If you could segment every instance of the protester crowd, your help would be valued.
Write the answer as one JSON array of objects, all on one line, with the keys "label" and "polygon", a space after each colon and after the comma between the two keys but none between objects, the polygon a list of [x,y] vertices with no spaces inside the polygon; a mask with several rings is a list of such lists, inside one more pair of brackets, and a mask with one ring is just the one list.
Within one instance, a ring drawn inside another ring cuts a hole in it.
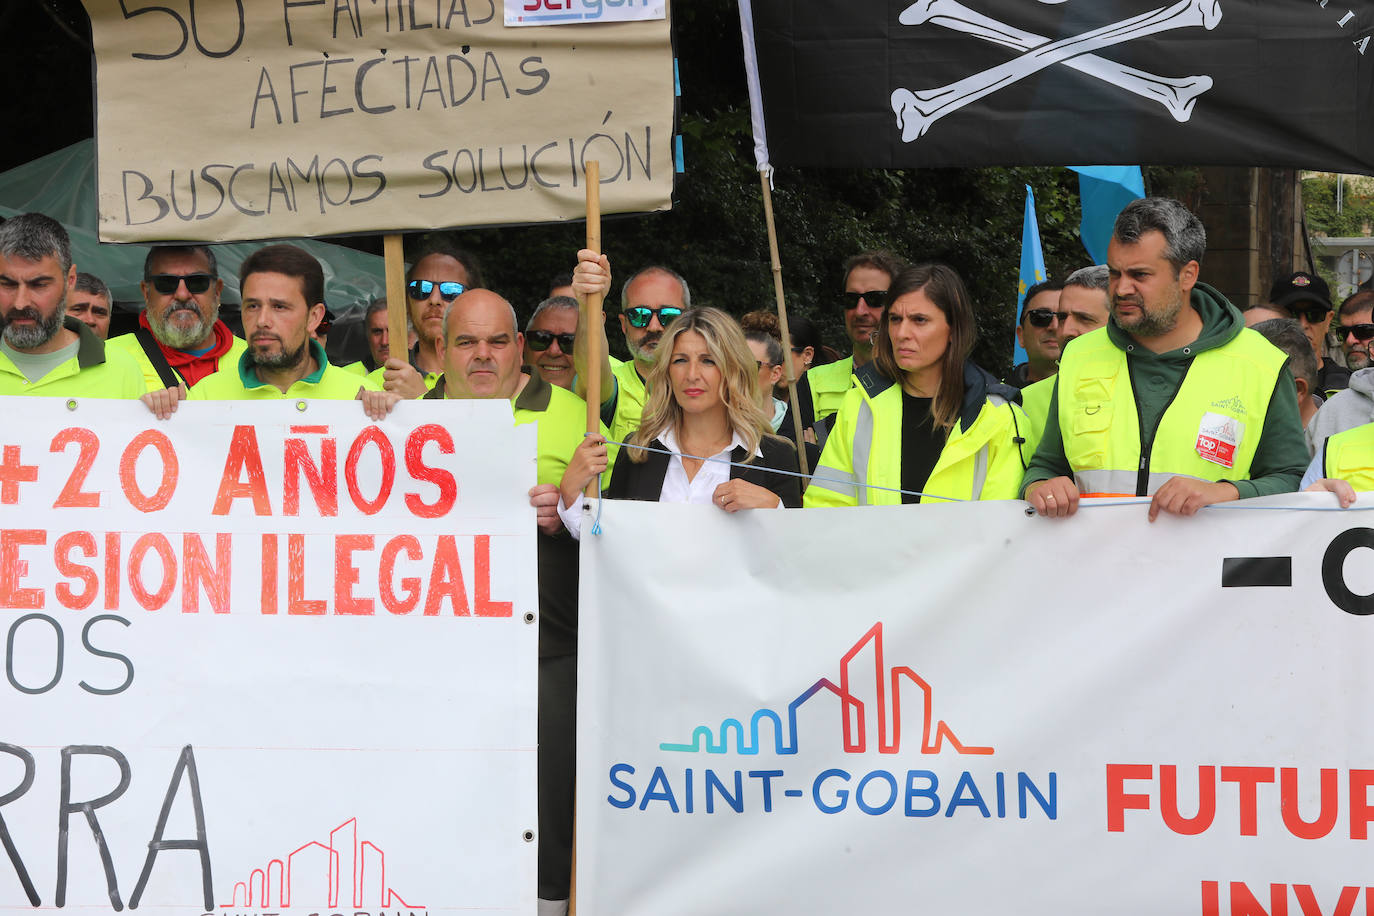
[{"label": "protester crowd", "polygon": [[[297,246],[268,245],[244,260],[240,270],[243,338],[219,318],[222,286],[213,248],[201,245],[154,247],[145,261],[138,329],[108,340],[111,294],[99,279],[77,271],[63,226],[38,213],[0,224],[0,395],[142,399],[157,419],[168,420],[182,400],[358,399],[369,418],[383,418],[401,399],[502,398],[511,401],[513,423],[537,425],[537,473],[528,495],[537,518],[540,610],[539,755],[541,912],[556,912],[568,897],[572,841],[578,551],[585,492],[600,483],[605,497],[713,505],[724,511],[917,503],[930,500],[1025,499],[1042,517],[1072,516],[1087,496],[1150,496],[1148,515],[1191,515],[1209,504],[1310,488],[1331,491],[1344,507],[1374,483],[1374,292],[1358,292],[1334,308],[1325,281],[1304,271],[1280,277],[1266,303],[1243,312],[1201,279],[1205,234],[1200,221],[1176,201],[1149,197],[1130,204],[1117,219],[1106,263],[1027,289],[1016,332],[1028,359],[1002,381],[972,362],[975,310],[961,277],[946,265],[910,263],[884,250],[859,253],[845,261],[835,291],[851,353],[843,356],[823,344],[808,321],[792,317],[785,340],[776,314],[755,311],[738,320],[718,309],[692,306],[688,281],[664,265],[640,266],[619,286],[617,316],[631,359],[610,357],[602,320],[589,335],[578,317],[585,299],[613,292],[608,259],[585,250],[520,330],[512,303],[485,287],[476,260],[461,250],[438,248],[419,256],[405,276],[411,335],[405,352],[389,340],[386,303],[372,303],[364,318],[370,355],[354,366],[331,365],[321,342],[330,322],[321,263]],[[598,353],[602,428],[588,435],[585,399],[591,351]]]}]

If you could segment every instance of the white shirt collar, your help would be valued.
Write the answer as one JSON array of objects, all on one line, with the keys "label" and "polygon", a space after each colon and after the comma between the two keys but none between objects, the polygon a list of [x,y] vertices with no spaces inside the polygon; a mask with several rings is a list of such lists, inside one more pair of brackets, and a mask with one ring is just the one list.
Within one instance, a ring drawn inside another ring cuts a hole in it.
[{"label": "white shirt collar", "polygon": [[[665,449],[678,455],[682,455],[682,450],[676,438],[675,429],[671,425],[655,437],[664,445]],[[745,443],[737,431],[732,431],[732,439],[728,446],[721,452],[716,455],[729,455],[736,447],[745,449]],[[757,447],[753,451],[754,456],[761,457],[761,449]],[[711,456],[697,456],[704,458],[717,457],[715,454]]]}]

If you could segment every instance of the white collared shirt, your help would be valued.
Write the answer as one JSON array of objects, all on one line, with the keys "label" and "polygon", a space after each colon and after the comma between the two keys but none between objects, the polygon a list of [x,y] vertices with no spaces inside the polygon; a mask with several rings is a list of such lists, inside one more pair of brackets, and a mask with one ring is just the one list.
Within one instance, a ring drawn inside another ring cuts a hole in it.
[{"label": "white collared shirt", "polygon": [[[737,447],[743,448],[745,444],[737,431],[733,433],[731,441],[724,450],[709,458],[720,459],[705,461],[692,479],[688,481],[680,447],[674,430],[669,428],[656,437],[666,450],[672,452],[659,495],[659,502],[711,505],[716,488],[730,479],[731,467],[729,463],[733,450]],[[566,528],[575,539],[580,539],[580,526],[584,503],[588,502],[585,497],[576,501],[572,507],[565,507],[560,499],[558,510]],[[617,460],[630,460],[622,448],[622,453]],[[756,448],[753,455],[761,457],[761,450]]]}]

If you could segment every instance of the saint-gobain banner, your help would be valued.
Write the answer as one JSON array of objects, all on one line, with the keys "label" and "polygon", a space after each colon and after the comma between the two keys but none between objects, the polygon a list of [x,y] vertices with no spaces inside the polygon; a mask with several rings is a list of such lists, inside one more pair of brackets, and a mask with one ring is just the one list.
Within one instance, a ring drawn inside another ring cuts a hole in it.
[{"label": "saint-gobain banner", "polygon": [[[588,19],[579,25],[508,28],[500,0],[338,0],[237,0],[231,2],[83,0],[92,20],[96,57],[96,114],[100,235],[103,241],[236,240],[566,220],[585,214],[584,163],[599,160],[604,212],[668,209],[673,181],[674,77],[668,20],[623,22]],[[151,124],[176,125],[176,142],[150,139]]]},{"label": "saint-gobain banner", "polygon": [[1016,164],[1198,164],[1286,166],[1374,173],[1374,123],[1366,116],[1374,105],[1374,0],[1069,0],[1060,3],[1025,0],[753,0],[754,31],[772,161],[779,165],[911,167]]},{"label": "saint-gobain banner", "polygon": [[508,403],[445,402],[437,412],[402,403],[385,423],[369,424],[357,402],[183,404],[171,421],[157,424],[139,403],[4,398],[0,451],[0,642],[6,674],[0,685],[0,913],[153,911],[160,914],[341,913],[359,916],[453,912],[535,914],[537,610],[533,519],[525,494],[534,479],[534,427],[513,429]]},{"label": "saint-gobain banner", "polygon": [[1367,495],[1352,511],[1328,511],[1335,501],[1312,494],[1147,523],[1145,503],[1084,508],[1066,521],[1030,517],[1014,502],[728,515],[702,507],[606,502],[599,536],[583,537],[578,790],[578,912],[624,916],[691,914],[1189,914],[1364,913],[1370,905],[1370,832],[1374,819],[1374,673],[1374,514]]}]

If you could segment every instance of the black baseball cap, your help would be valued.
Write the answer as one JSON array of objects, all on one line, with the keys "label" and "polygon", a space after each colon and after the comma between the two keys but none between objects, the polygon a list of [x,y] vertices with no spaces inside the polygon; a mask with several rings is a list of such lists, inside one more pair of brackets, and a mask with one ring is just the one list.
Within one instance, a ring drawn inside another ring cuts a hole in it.
[{"label": "black baseball cap", "polygon": [[1282,276],[1275,281],[1269,293],[1269,302],[1278,307],[1285,308],[1299,302],[1312,302],[1332,310],[1329,287],[1325,280],[1318,276],[1310,273],[1300,271]]}]

